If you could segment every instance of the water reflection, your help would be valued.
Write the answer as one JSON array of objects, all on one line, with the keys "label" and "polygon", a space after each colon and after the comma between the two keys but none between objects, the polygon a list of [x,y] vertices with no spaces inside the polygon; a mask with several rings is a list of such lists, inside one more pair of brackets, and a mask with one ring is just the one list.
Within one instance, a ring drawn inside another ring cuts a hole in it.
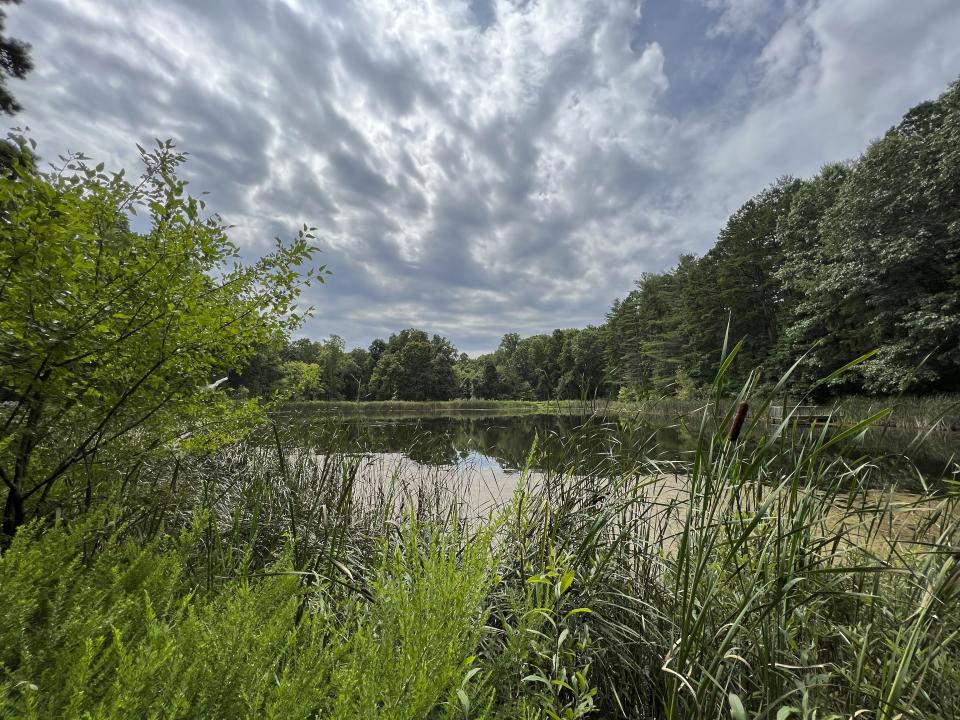
[{"label": "water reflection", "polygon": [[[572,468],[579,473],[594,472],[601,463],[630,464],[651,460],[662,462],[686,459],[696,447],[696,434],[679,424],[664,427],[636,418],[541,414],[510,416],[470,414],[382,419],[355,417],[341,418],[305,413],[278,416],[278,421],[300,445],[313,447],[319,452],[353,452],[371,454],[400,454],[422,466],[468,466],[512,473],[524,467],[535,439],[542,450],[533,457],[533,468],[540,471],[559,471]],[[869,432],[857,443],[848,443],[842,451],[852,459],[862,455],[876,462],[884,485],[894,482],[905,487],[919,486],[921,475],[928,483],[956,476],[957,434],[932,435],[919,444],[915,433],[880,428]]]}]

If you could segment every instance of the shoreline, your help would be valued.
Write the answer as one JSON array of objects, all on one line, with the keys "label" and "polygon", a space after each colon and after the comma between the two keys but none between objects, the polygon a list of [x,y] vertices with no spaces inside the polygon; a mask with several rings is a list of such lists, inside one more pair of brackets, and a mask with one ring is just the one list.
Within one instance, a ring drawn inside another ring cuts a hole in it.
[{"label": "shoreline", "polygon": [[[432,417],[475,415],[480,416],[559,415],[634,415],[674,420],[700,416],[706,407],[708,401],[667,399],[651,402],[629,402],[600,399],[593,401],[571,400],[536,401],[512,400],[385,401],[300,401],[285,403],[269,413],[280,416],[301,412],[309,412],[333,416],[378,418],[427,416]],[[822,405],[825,414],[833,414],[835,426],[847,427],[885,407],[893,407],[890,415],[874,424],[871,428],[934,433],[941,436],[960,432],[960,418],[955,410],[949,415],[935,421],[917,409],[864,397],[838,399],[833,405]],[[945,405],[955,404],[943,399]]]}]

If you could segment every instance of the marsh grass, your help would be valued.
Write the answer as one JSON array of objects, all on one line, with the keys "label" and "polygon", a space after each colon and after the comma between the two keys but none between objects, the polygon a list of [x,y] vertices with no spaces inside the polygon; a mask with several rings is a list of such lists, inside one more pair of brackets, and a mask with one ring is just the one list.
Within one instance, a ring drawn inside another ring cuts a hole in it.
[{"label": "marsh grass", "polygon": [[[891,397],[846,396],[820,402],[808,401],[832,414],[834,426],[842,425],[850,426],[882,410],[890,410],[887,415],[873,423],[872,428],[889,428],[936,433],[952,433],[960,431],[960,397],[956,393],[920,396],[904,395]],[[688,421],[697,421],[707,412],[717,412],[710,397],[683,399],[667,394],[633,402],[611,401],[603,407],[606,412],[631,414],[668,420],[684,419]],[[777,405],[785,401],[781,394],[773,404]],[[720,407],[728,407],[729,399],[721,402]]]},{"label": "marsh grass", "polygon": [[884,415],[876,411],[841,429],[800,427],[788,417],[772,431],[749,419],[737,443],[727,437],[733,407],[743,399],[760,415],[766,401],[752,381],[729,399],[721,374],[697,421],[697,448],[687,459],[666,461],[657,453],[651,431],[622,417],[594,416],[571,434],[538,437],[513,495],[496,511],[471,507],[465,477],[449,472],[414,478],[396,469],[364,473],[364,455],[347,442],[336,452],[289,446],[278,427],[271,443],[247,443],[207,456],[159,461],[85,515],[22,530],[0,561],[0,713],[3,717],[658,718],[952,718],[960,716],[960,577],[957,497],[941,487],[910,497],[884,486],[880,468],[856,451],[836,454]]}]

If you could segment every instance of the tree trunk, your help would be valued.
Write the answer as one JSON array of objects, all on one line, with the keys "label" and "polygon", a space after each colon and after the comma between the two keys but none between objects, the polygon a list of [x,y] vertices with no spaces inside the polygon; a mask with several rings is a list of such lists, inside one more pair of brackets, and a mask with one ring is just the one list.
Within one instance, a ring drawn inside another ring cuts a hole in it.
[{"label": "tree trunk", "polygon": [[[25,424],[21,429],[14,460],[13,478],[8,485],[8,492],[3,512],[2,527],[0,534],[0,548],[5,549],[9,546],[18,528],[25,523],[24,496],[24,486],[27,477],[32,453],[36,445],[36,431],[41,417],[42,403],[36,390],[30,399]],[[50,375],[48,371],[41,376],[41,380],[45,380]]]},{"label": "tree trunk", "polygon": [[24,500],[19,489],[9,488],[3,512],[2,525],[2,537],[0,537],[0,547],[6,549],[10,544],[16,531],[24,522],[25,517],[24,508]]}]

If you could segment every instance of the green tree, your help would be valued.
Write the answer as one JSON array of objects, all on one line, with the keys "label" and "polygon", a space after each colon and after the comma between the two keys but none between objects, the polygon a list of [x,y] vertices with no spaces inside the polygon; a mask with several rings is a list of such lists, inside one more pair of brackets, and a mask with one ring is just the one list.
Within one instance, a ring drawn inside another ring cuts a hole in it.
[{"label": "green tree", "polygon": [[319,347],[316,359],[320,372],[320,381],[324,389],[322,397],[327,400],[336,400],[345,398],[346,384],[344,373],[346,359],[345,346],[343,339],[336,335],[331,335],[324,343],[318,343]]},{"label": "green tree", "polygon": [[371,345],[371,358],[376,354],[378,358],[371,374],[370,383],[371,392],[377,400],[446,400],[453,397],[456,389],[454,370],[457,354],[451,343],[441,336],[435,335],[431,338],[423,331],[415,329],[406,329],[394,335],[381,347]]},{"label": "green tree", "polygon": [[454,365],[455,397],[462,399],[469,399],[479,397],[478,390],[480,379],[480,359],[472,359],[465,353],[460,353]]},{"label": "green tree", "polygon": [[321,345],[306,338],[301,338],[288,343],[281,354],[284,361],[297,361],[310,364],[317,364],[319,360]]},{"label": "green tree", "polygon": [[533,397],[538,400],[547,400],[554,396],[555,388],[551,385],[550,378],[557,375],[556,360],[550,351],[551,338],[547,335],[536,335],[525,339],[518,346],[516,356],[516,362],[520,372],[528,386],[532,389]]},{"label": "green tree", "polygon": [[280,379],[278,383],[278,389],[284,399],[311,400],[327,399],[328,394],[322,376],[322,369],[320,365],[296,360],[282,362],[280,369]]},{"label": "green tree", "polygon": [[[6,12],[0,9],[0,110],[8,115],[13,115],[22,109],[7,86],[7,79],[12,78],[23,79],[33,66],[30,56],[30,46],[19,40],[7,37],[4,33],[6,21]],[[21,0],[0,0],[0,5],[20,4]]]},{"label": "green tree", "polygon": [[843,345],[857,354],[876,348],[880,351],[858,369],[865,391],[877,393],[896,392],[909,384],[916,390],[960,388],[960,191],[960,83],[954,83],[939,99],[916,106],[880,140],[872,144],[856,164],[822,221],[824,252],[831,262],[823,268],[815,292],[826,292],[838,298],[840,323],[844,332]]},{"label": "green tree", "polygon": [[[242,265],[219,217],[205,215],[203,202],[189,196],[175,172],[184,159],[167,141],[151,152],[140,150],[145,173],[132,183],[121,172],[108,174],[79,155],[66,158],[63,167],[48,174],[25,170],[0,180],[0,389],[11,401],[0,416],[0,478],[6,490],[2,532],[8,537],[33,513],[41,512],[61,484],[68,494],[82,486],[87,503],[92,495],[90,467],[135,463],[145,454],[174,442],[180,444],[215,442],[243,429],[257,410],[255,403],[231,403],[213,381],[230,370],[240,370],[263,345],[300,324],[303,316],[296,303],[301,288],[315,272],[298,273],[311,258],[310,231],[305,226],[291,244],[281,245],[252,265]],[[127,217],[134,212],[148,214],[150,231],[131,232]]]},{"label": "green tree", "polygon": [[273,342],[259,343],[253,347],[242,367],[228,372],[228,385],[240,394],[266,398],[270,398],[277,389],[282,377],[281,365],[284,361],[281,353],[282,337]]},{"label": "green tree", "polygon": [[637,289],[631,292],[624,301],[616,301],[608,314],[603,331],[606,361],[608,365],[608,379],[616,385],[626,387],[636,393],[665,390],[674,387],[678,371],[684,370],[684,378],[691,361],[689,350],[691,320],[685,308],[691,294],[689,290],[698,270],[699,262],[692,255],[682,255],[676,268],[661,274],[646,273],[637,283]]},{"label": "green tree", "polygon": [[344,394],[347,399],[360,401],[369,390],[369,384],[372,368],[370,354],[364,348],[355,348],[347,353],[344,360],[342,371]]},{"label": "green tree", "polygon": [[563,340],[558,362],[560,374],[556,387],[556,397],[566,399],[589,398],[606,395],[608,391],[607,381],[608,377],[604,360],[605,343],[602,331],[595,327],[589,326],[582,329],[570,329],[554,332],[554,338],[560,333]]},{"label": "green tree", "polygon": [[501,397],[502,392],[502,388],[498,370],[496,365],[492,357],[487,357],[483,362],[481,368],[481,377],[476,389],[477,397],[485,399],[497,399]]},{"label": "green tree", "polygon": [[686,315],[683,326],[690,339],[690,356],[691,375],[702,384],[708,382],[718,363],[728,322],[731,341],[745,340],[745,347],[733,376],[735,384],[752,369],[766,363],[779,337],[781,308],[783,291],[777,274],[783,259],[777,227],[779,221],[789,210],[791,201],[800,185],[795,179],[782,178],[742,206],[730,217],[713,248],[691,270],[687,290]]},{"label": "green tree", "polygon": [[789,212],[781,218],[777,230],[784,257],[775,275],[782,286],[783,301],[779,321],[781,330],[776,349],[774,364],[781,373],[802,356],[807,355],[796,371],[797,380],[810,385],[856,356],[856,348],[849,343],[850,333],[841,314],[842,288],[828,286],[823,279],[835,272],[836,259],[826,252],[821,229],[824,217],[833,206],[851,171],[850,165],[835,164],[824,167],[816,177],[802,184],[793,199]]}]

